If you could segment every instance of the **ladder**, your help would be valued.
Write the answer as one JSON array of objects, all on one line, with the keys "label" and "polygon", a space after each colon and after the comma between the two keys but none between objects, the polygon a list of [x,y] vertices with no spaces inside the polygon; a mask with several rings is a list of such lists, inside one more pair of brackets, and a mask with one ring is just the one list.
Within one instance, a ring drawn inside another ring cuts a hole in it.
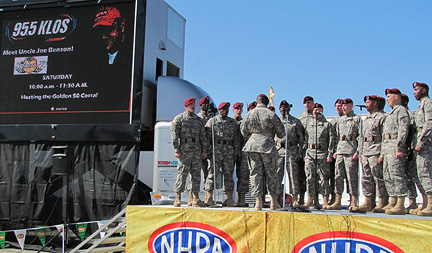
[{"label": "ladder", "polygon": [[[115,216],[104,225],[87,238],[76,247],[70,251],[70,253],[81,252],[126,252],[126,238],[125,234],[126,230],[126,208],[125,208]],[[105,235],[101,239],[96,239],[100,234],[100,232],[105,232]],[[87,246],[88,248],[82,249]],[[124,233],[121,236],[120,233]],[[87,245],[91,245],[89,248]]]}]

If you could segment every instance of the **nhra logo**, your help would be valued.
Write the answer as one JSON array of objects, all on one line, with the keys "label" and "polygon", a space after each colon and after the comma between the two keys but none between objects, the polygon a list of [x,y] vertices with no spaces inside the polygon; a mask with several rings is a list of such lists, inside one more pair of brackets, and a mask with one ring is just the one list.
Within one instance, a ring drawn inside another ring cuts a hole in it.
[{"label": "nhra logo", "polygon": [[23,239],[24,238],[24,234],[21,233],[16,236],[18,239]]},{"label": "nhra logo", "polygon": [[85,232],[86,229],[82,226],[78,228],[78,232],[82,233]]},{"label": "nhra logo", "polygon": [[380,253],[404,253],[401,249],[392,243],[381,238],[367,234],[355,232],[333,231],[335,232],[327,232],[313,235],[304,239],[297,244],[292,251],[292,253],[308,253],[312,252],[316,253],[335,252],[357,252]]},{"label": "nhra logo", "polygon": [[178,161],[158,161],[158,166],[161,167],[177,167],[178,165]]},{"label": "nhra logo", "polygon": [[170,252],[174,253],[189,252],[196,252],[209,253],[213,252],[228,253],[233,253],[237,252],[237,246],[235,242],[228,234],[217,228],[206,224],[195,222],[179,222],[175,223],[172,223],[159,228],[153,232],[149,239],[148,246],[150,253]]},{"label": "nhra logo", "polygon": [[40,231],[36,234],[40,237],[44,237],[45,236],[45,232],[44,231]]}]

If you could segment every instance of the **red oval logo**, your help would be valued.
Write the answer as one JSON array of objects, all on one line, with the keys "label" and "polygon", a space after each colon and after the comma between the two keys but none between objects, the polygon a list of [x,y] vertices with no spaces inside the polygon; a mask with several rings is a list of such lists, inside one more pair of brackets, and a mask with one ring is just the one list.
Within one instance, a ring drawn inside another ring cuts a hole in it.
[{"label": "red oval logo", "polygon": [[225,232],[217,228],[204,223],[192,222],[179,222],[173,223],[161,227],[154,231],[150,237],[148,243],[148,248],[150,253],[163,252],[173,252],[178,253],[187,251],[190,252],[210,252],[233,253],[237,253],[237,246],[235,241]]},{"label": "red oval logo", "polygon": [[81,233],[85,232],[85,228],[84,227],[80,227],[79,226],[78,231]]},{"label": "red oval logo", "polygon": [[23,239],[24,238],[24,234],[18,234],[17,237],[19,239]]},{"label": "red oval logo", "polygon": [[326,232],[313,235],[306,238],[297,243],[291,253],[299,253],[314,252],[318,253],[327,252],[368,252],[391,253],[405,253],[398,247],[392,243],[379,237],[363,233],[342,231],[336,231],[332,232]]}]

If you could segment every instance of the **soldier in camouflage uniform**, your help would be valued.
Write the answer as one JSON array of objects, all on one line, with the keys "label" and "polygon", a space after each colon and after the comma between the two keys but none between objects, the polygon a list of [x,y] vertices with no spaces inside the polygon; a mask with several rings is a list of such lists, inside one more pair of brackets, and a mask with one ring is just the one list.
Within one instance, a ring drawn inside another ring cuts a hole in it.
[{"label": "soldier in camouflage uniform", "polygon": [[[275,137],[275,140],[278,151],[279,158],[278,159],[278,167],[277,171],[278,175],[278,196],[282,195],[282,199],[284,199],[284,191],[282,184],[285,166],[287,170],[289,181],[289,187],[290,191],[293,195],[293,208],[299,208],[298,198],[300,190],[298,179],[299,170],[298,166],[298,162],[302,157],[304,138],[304,129],[302,123],[296,118],[289,114],[291,106],[286,100],[282,100],[279,107],[281,114],[280,118],[285,127],[286,138],[281,138]],[[287,149],[284,149],[286,145]]]},{"label": "soldier in camouflage uniform", "polygon": [[[207,159],[202,159],[203,184],[205,193],[205,200],[204,202],[208,205],[212,205],[214,204],[213,200],[213,196],[212,194],[213,192],[206,189],[206,181],[208,176],[209,164],[209,160]],[[202,120],[204,126],[211,117],[210,113],[209,115],[210,100],[209,96],[207,96],[200,99],[199,104],[201,108],[200,112],[196,115]],[[191,198],[190,196],[188,203],[188,205],[191,205]],[[208,141],[210,139],[209,138],[206,132],[206,137]]]},{"label": "soldier in camouflage uniform", "polygon": [[185,191],[186,180],[189,172],[191,176],[191,189],[193,197],[192,206],[206,206],[199,198],[199,195],[201,179],[201,160],[207,157],[208,144],[204,127],[200,118],[195,113],[195,98],[189,98],[185,100],[184,104],[186,111],[176,116],[172,122],[171,127],[171,137],[175,153],[175,157],[179,159],[177,170],[177,176],[174,188],[176,195],[174,206],[179,208],[181,205],[181,192]]},{"label": "soldier in camouflage uniform", "polygon": [[[238,151],[240,148],[240,140],[237,122],[232,118],[227,116],[230,104],[227,102],[223,102],[218,106],[219,115],[212,118],[207,122],[206,127],[207,134],[210,138],[210,140],[214,140],[214,155],[215,161],[214,161],[216,173],[220,173],[220,169],[222,171],[223,175],[225,199],[222,206],[234,207],[234,202],[232,198],[234,187],[233,175],[234,171],[234,162],[237,158]],[[206,188],[211,192],[214,188],[214,177],[213,162],[211,164],[207,180]],[[212,130],[214,134],[212,138]]]},{"label": "soldier in camouflage uniform", "polygon": [[[334,158],[333,160],[330,164],[330,200],[329,205],[333,204],[335,201],[336,196],[335,191],[335,179],[336,171],[335,164],[336,160]],[[331,124],[335,130],[336,122],[343,116],[342,105],[343,99],[337,99],[334,104],[334,106],[338,116],[337,116],[331,120]],[[336,139],[335,143],[335,147],[337,147],[338,140]]]},{"label": "soldier in camouflage uniform", "polygon": [[423,198],[423,202],[427,201],[427,197],[422,186],[421,185],[417,174],[417,170],[416,157],[414,153],[414,149],[416,145],[416,138],[417,132],[415,124],[415,112],[409,110],[408,106],[409,98],[406,94],[402,94],[402,99],[401,103],[408,111],[410,117],[410,121],[409,132],[407,139],[407,144],[408,152],[406,164],[406,174],[409,204],[406,208],[406,213],[412,213],[416,214],[417,206],[416,200],[417,196],[417,188],[418,188]]},{"label": "soldier in camouflage uniform", "polygon": [[245,138],[249,138],[242,151],[248,152],[248,161],[250,172],[250,177],[252,188],[252,196],[256,198],[255,210],[262,210],[263,176],[265,172],[266,178],[266,182],[267,188],[271,196],[271,209],[273,210],[281,207],[277,202],[277,171],[277,152],[274,140],[275,134],[280,138],[284,138],[284,127],[277,115],[266,108],[269,102],[268,96],[261,94],[257,97],[257,107],[246,115],[241,125],[241,132]]},{"label": "soldier in camouflage uniform", "polygon": [[240,139],[240,147],[238,151],[237,158],[235,162],[235,166],[237,178],[237,184],[238,200],[237,207],[248,207],[248,204],[246,202],[246,194],[249,190],[249,170],[247,164],[247,154],[241,150],[243,148],[245,141],[242,136],[240,130],[240,126],[243,119],[241,115],[243,111],[243,103],[238,103],[233,104],[234,119],[236,120],[238,127],[238,135]]},{"label": "soldier in camouflage uniform", "polygon": [[348,98],[343,100],[342,104],[342,108],[344,115],[337,121],[335,129],[338,140],[337,151],[335,155],[336,161],[335,165],[336,169],[335,183],[336,199],[332,205],[326,208],[330,210],[341,210],[341,201],[344,188],[344,180],[347,178],[351,200],[349,210],[354,211],[358,210],[358,170],[359,148],[359,142],[361,118],[353,113],[353,101]]},{"label": "soldier in camouflage uniform", "polygon": [[428,84],[416,82],[413,85],[415,98],[420,101],[420,102],[415,115],[415,121],[417,128],[417,135],[416,146],[414,150],[417,154],[417,171],[420,182],[427,196],[427,207],[422,210],[418,210],[417,214],[421,216],[432,216],[432,166],[431,168],[432,160],[432,140],[431,136],[432,130],[432,101],[428,95],[429,89]]},{"label": "soldier in camouflage uniform", "polygon": [[[305,155],[305,168],[307,179],[306,178],[308,195],[308,201],[300,207],[305,208],[311,208],[314,204],[318,206],[318,199],[316,199],[316,192],[319,191],[323,196],[323,208],[328,207],[328,199],[330,191],[329,181],[330,179],[330,170],[329,163],[333,160],[332,156],[334,152],[336,136],[332,124],[326,120],[323,114],[323,107],[321,104],[315,103],[313,107],[314,120],[308,121],[305,131],[305,144],[304,146],[306,150]],[[319,176],[319,189],[317,189],[317,182],[318,178]]]},{"label": "soldier in camouflage uniform", "polygon": [[386,188],[391,200],[388,205],[384,207],[386,214],[397,215],[405,215],[405,209],[404,204],[407,193],[407,185],[405,175],[405,167],[407,151],[406,142],[408,134],[410,121],[407,109],[401,105],[401,92],[397,89],[386,89],[385,93],[387,97],[387,101],[392,110],[387,116],[384,122],[381,152],[379,163],[383,162],[384,174],[383,173]]},{"label": "soldier in camouflage uniform", "polygon": [[[312,111],[313,111],[314,100],[312,96],[307,96],[303,98],[303,103],[305,110],[306,111],[302,113],[297,117],[301,122],[302,124],[304,129],[305,129],[308,123],[308,121],[313,121],[314,119]],[[306,181],[305,166],[304,159],[300,159],[299,164],[299,183],[300,189],[299,204],[304,204],[304,196],[307,189],[306,188]]]},{"label": "soldier in camouflage uniform", "polygon": [[[362,130],[362,135],[363,137],[361,157],[362,171],[362,188],[365,199],[365,203],[360,206],[359,209],[364,212],[384,212],[384,206],[387,205],[388,200],[388,196],[383,177],[383,166],[377,162],[380,155],[381,149],[382,131],[385,118],[384,113],[378,111],[378,96],[373,95],[371,96],[365,96],[364,101],[367,107],[369,113],[363,121]],[[377,205],[373,210],[373,204],[377,195],[379,199]]]}]

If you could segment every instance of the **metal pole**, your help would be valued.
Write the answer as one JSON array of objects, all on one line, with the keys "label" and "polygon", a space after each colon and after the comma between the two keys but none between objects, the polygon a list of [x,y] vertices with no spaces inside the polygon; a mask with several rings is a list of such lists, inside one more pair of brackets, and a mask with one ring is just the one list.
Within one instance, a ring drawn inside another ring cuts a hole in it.
[{"label": "metal pole", "polygon": [[211,120],[212,136],[212,155],[213,173],[213,177],[214,183],[213,181],[214,187],[213,196],[215,204],[216,205],[217,205],[216,196],[216,179],[215,154],[215,145],[214,128],[214,117],[216,116],[213,116]]},{"label": "metal pole", "polygon": [[285,211],[286,207],[286,198],[287,186],[290,182],[289,177],[287,178],[288,171],[287,173],[287,145],[288,135],[287,137],[288,131],[288,108],[285,112],[285,143],[284,162],[284,177],[285,181],[283,193],[283,207],[282,207]]},{"label": "metal pole", "polygon": [[316,173],[315,198],[315,206],[317,210],[321,209],[321,207],[318,200],[319,196],[319,188],[318,165],[317,159],[318,147],[318,134],[317,130],[318,120],[318,115],[315,115],[315,159],[314,163],[315,165]]}]

